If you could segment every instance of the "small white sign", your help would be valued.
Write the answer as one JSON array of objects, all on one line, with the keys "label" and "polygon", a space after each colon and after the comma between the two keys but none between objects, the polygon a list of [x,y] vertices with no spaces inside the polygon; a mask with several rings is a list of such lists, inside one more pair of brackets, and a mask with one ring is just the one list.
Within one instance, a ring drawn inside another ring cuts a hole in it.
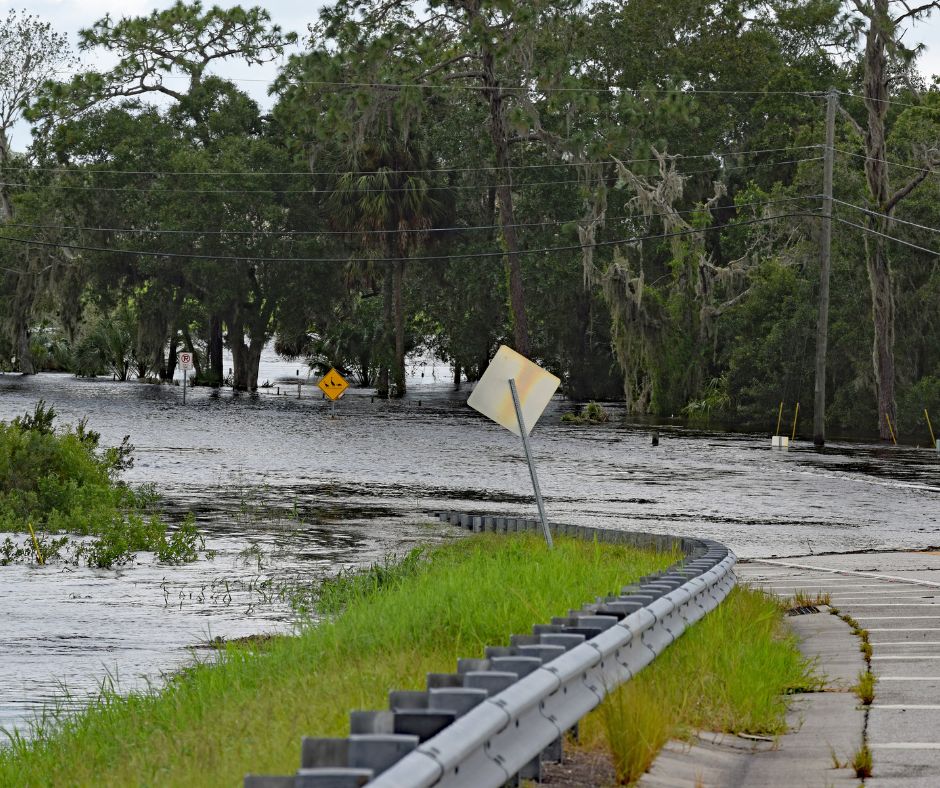
[{"label": "small white sign", "polygon": [[493,359],[468,399],[468,405],[515,434],[521,436],[509,382],[510,378],[515,381],[527,434],[531,431],[560,384],[560,379],[505,345],[500,347]]},{"label": "small white sign", "polygon": [[193,355],[191,352],[183,351],[178,353],[178,364],[181,370],[186,371],[191,371],[194,367]]}]

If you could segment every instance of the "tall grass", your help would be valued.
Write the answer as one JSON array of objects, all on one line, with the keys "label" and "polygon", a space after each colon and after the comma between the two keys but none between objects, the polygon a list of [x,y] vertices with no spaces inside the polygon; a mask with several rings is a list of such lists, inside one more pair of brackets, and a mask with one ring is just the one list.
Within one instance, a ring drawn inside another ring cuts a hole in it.
[{"label": "tall grass", "polygon": [[801,656],[794,637],[783,633],[782,615],[776,602],[763,594],[738,588],[734,590],[726,601],[672,645],[644,671],[610,695],[582,726],[587,747],[606,747],[612,755],[619,783],[630,785],[640,778],[652,763],[659,750],[670,738],[683,737],[695,730],[771,735],[785,733],[786,693],[811,689],[819,685],[810,664]]},{"label": "tall grass", "polygon": [[331,621],[304,629],[298,636],[275,639],[254,650],[229,645],[216,665],[200,664],[181,674],[162,690],[122,695],[107,691],[81,715],[51,714],[31,741],[16,737],[0,756],[0,785],[37,786],[66,782],[70,785],[232,786],[247,772],[290,773],[298,767],[300,739],[303,735],[346,736],[349,710],[387,707],[388,690],[424,688],[426,672],[452,672],[459,656],[481,656],[485,644],[506,644],[511,634],[529,631],[531,626],[673,562],[676,556],[559,538],[552,553],[535,537],[500,538],[481,534],[377,567],[360,576],[345,575],[321,589],[322,606],[337,613]]}]

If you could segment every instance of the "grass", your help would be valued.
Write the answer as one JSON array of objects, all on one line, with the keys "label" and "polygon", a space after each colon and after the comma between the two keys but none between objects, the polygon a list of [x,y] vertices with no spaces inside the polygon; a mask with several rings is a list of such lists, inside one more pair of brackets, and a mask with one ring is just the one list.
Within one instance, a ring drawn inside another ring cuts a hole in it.
[{"label": "grass", "polygon": [[638,676],[614,692],[582,724],[584,747],[605,747],[611,752],[619,783],[629,785],[640,779],[667,740],[686,737],[695,730],[775,736],[786,732],[786,693],[810,690],[820,686],[810,663],[801,656],[794,637],[785,633],[778,603],[760,592],[736,588],[725,602],[679,639]]},{"label": "grass", "polygon": [[868,670],[859,671],[857,684],[853,688],[855,693],[859,698],[862,704],[869,707],[874,701],[876,680],[875,675]]},{"label": "grass", "polygon": [[872,776],[873,770],[873,762],[872,753],[868,745],[864,745],[854,754],[851,764],[857,778],[862,779],[866,779]]},{"label": "grass", "polygon": [[35,786],[55,784],[66,774],[70,785],[229,786],[239,784],[245,773],[293,773],[298,767],[302,735],[346,736],[349,710],[386,708],[390,689],[423,689],[427,672],[453,672],[457,657],[481,656],[486,645],[507,644],[510,634],[530,631],[531,626],[672,563],[677,556],[560,538],[550,553],[539,538],[520,535],[511,539],[484,534],[413,554],[398,562],[374,567],[366,573],[342,575],[321,588],[318,607],[337,612],[329,622],[307,628],[294,637],[284,637],[253,645],[227,645],[217,656],[217,665],[199,664],[177,676],[165,689],[122,696],[108,690],[80,716],[52,712],[37,722],[33,740],[14,738],[9,748],[0,752],[0,785]]}]

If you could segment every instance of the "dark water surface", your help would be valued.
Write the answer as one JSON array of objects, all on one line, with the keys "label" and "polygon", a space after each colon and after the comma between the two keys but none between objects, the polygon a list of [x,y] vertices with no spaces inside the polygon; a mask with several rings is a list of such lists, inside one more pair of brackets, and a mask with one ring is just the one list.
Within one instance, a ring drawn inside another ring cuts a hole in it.
[{"label": "dark water surface", "polygon": [[[372,403],[368,394],[351,389],[337,407],[337,416],[305,385],[304,395],[248,395],[192,390],[183,408],[179,388],[75,379],[66,375],[0,376],[0,420],[29,411],[40,397],[55,407],[63,424],[86,416],[108,446],[130,434],[137,463],[124,477],[131,483],[154,483],[171,512],[195,511],[216,557],[183,567],[160,566],[147,554],[120,570],[17,566],[0,567],[0,726],[18,725],[67,686],[78,704],[109,674],[128,690],[192,660],[192,647],[216,635],[228,638],[291,628],[290,608],[273,593],[279,583],[312,580],[346,567],[363,565],[419,542],[444,538],[443,528],[427,525],[429,512],[444,507],[533,514],[527,468],[518,439],[465,407],[469,389],[459,392],[428,377],[415,377],[408,399]],[[769,437],[663,429],[660,446],[651,448],[647,429],[622,425],[566,426],[559,417],[574,405],[555,398],[532,436],[549,516],[564,521],[716,538],[746,557],[940,545],[940,460],[928,450],[837,443],[821,454],[804,445],[785,453],[771,451]],[[295,367],[267,357],[260,377],[274,382],[294,375]]]}]

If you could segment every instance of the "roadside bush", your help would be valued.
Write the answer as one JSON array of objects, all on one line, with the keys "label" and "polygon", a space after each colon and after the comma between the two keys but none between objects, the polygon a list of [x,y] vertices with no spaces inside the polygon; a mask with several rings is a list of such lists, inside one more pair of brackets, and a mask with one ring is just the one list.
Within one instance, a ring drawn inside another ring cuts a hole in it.
[{"label": "roadside bush", "polygon": [[[167,564],[194,561],[205,547],[191,516],[173,532],[151,509],[156,500],[151,487],[136,491],[119,481],[120,473],[132,466],[132,450],[127,438],[117,447],[100,448],[100,433],[89,430],[84,419],[57,432],[54,427],[56,412],[41,400],[32,413],[0,425],[0,531],[26,534],[32,527],[37,538],[27,537],[20,546],[8,537],[0,546],[0,564],[33,559],[46,563],[61,559],[106,568],[130,561],[138,551],[151,551]],[[53,533],[95,538],[78,540],[48,539]]]}]

